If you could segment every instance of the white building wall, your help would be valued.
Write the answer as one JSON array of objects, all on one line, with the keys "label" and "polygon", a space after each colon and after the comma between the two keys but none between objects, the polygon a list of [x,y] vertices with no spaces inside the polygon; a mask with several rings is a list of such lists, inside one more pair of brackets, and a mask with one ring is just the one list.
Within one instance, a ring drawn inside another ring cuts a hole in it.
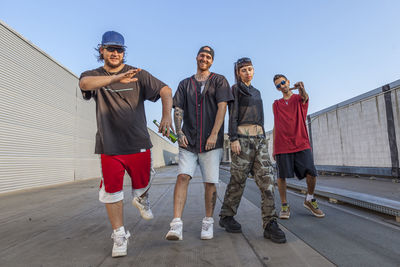
[{"label": "white building wall", "polygon": [[33,187],[73,181],[75,169],[74,164],[74,145],[76,105],[76,93],[77,77],[51,59],[44,53],[2,23],[0,23],[0,90],[2,94],[0,102],[0,192],[4,192]]},{"label": "white building wall", "polygon": [[311,118],[312,137],[315,165],[359,166],[370,167],[391,167],[390,152],[387,134],[387,128],[386,113],[383,94],[377,96],[347,105],[347,106],[338,108]]},{"label": "white building wall", "polygon": [[173,145],[173,143],[169,141],[166,137],[162,137],[150,129],[148,129],[153,146],[152,151],[153,167],[156,168],[164,166],[178,163],[178,147],[177,143]]},{"label": "white building wall", "polygon": [[[59,64],[38,48],[0,21],[0,91],[2,95],[0,99],[0,193],[41,186],[50,185],[101,176],[99,156],[94,154],[95,136],[96,131],[95,102],[83,100],[79,89],[77,76]],[[154,146],[153,153],[155,157],[154,166],[159,167],[176,160],[172,154],[177,152],[177,148],[171,145],[156,134],[151,134]]]},{"label": "white building wall", "polygon": [[400,152],[400,104],[399,106],[400,100],[400,87],[394,89],[391,94],[392,99],[393,111],[394,116],[394,120],[396,135],[396,140],[399,154]]},{"label": "white building wall", "polygon": [[[88,101],[83,99],[79,87],[76,85],[76,110],[75,123],[74,146],[74,152],[75,180],[84,179],[101,176],[101,170],[99,156],[94,154],[95,142],[95,137],[97,129],[96,118],[95,103],[93,99]],[[76,79],[76,84],[79,82]]]},{"label": "white building wall", "polygon": [[[340,131],[333,130],[339,127],[337,110],[329,112],[312,119],[311,124],[311,129],[317,133],[320,133],[312,136],[312,140],[314,148],[314,158],[319,160],[323,164],[330,164],[339,165],[343,164],[342,144]],[[325,152],[324,150],[329,144],[329,148]]]},{"label": "white building wall", "polygon": [[[386,112],[385,96],[381,88],[379,88],[310,115],[309,118],[312,124],[308,124],[310,135],[312,140],[314,160],[317,169],[329,171],[391,176],[396,174],[391,174],[392,166],[391,149],[389,142],[388,127],[388,120]],[[394,117],[394,125],[398,152],[400,153],[400,80],[390,83],[391,104]],[[266,133],[269,140],[269,150],[272,159],[273,144],[272,143],[272,130]]]}]

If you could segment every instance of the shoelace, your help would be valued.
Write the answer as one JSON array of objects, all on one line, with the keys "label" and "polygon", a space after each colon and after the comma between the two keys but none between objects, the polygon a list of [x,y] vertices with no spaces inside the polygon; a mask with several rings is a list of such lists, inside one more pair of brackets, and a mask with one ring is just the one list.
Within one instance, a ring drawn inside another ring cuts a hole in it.
[{"label": "shoelace", "polygon": [[114,232],[111,236],[111,237],[118,246],[124,245],[123,244],[126,239],[127,241],[130,236],[130,234],[128,230],[125,234],[126,235],[115,235]]},{"label": "shoelace", "polygon": [[316,201],[317,200],[313,200],[312,199],[311,204],[315,209],[318,209],[318,205]]},{"label": "shoelace", "polygon": [[180,224],[176,223],[172,224],[172,222],[170,226],[171,226],[171,231],[176,231],[180,228]]},{"label": "shoelace", "polygon": [[278,228],[278,224],[277,224],[276,220],[272,220],[270,223],[270,229],[274,229]]},{"label": "shoelace", "polygon": [[203,222],[202,225],[202,230],[207,231],[208,231],[208,230],[212,224],[208,222]]},{"label": "shoelace", "polygon": [[227,222],[229,224],[236,224],[236,223],[233,218],[232,216],[231,218],[227,219],[226,223]]},{"label": "shoelace", "polygon": [[142,198],[139,197],[139,203],[143,205],[145,210],[150,210],[150,203],[147,196],[146,196]]}]

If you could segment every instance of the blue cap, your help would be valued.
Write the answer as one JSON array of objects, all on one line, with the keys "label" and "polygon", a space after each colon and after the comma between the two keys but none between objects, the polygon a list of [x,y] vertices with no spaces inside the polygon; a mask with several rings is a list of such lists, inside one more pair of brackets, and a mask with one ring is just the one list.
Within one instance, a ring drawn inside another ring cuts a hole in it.
[{"label": "blue cap", "polygon": [[108,31],[103,34],[102,39],[101,45],[103,46],[108,45],[112,45],[125,47],[124,42],[124,38],[120,33],[113,31]]}]

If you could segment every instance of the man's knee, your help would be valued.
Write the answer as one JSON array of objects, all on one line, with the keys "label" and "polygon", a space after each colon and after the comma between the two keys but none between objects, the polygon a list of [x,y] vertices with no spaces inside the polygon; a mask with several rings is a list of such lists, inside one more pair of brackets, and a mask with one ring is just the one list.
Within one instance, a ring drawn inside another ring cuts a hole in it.
[{"label": "man's knee", "polygon": [[316,176],[314,176],[310,174],[307,173],[306,176],[306,180],[310,182],[315,182],[316,180]]},{"label": "man's knee", "polygon": [[182,183],[189,183],[190,179],[191,181],[191,176],[190,176],[186,174],[179,174],[177,177],[177,182]]},{"label": "man's knee", "polygon": [[206,189],[211,188],[216,188],[216,187],[215,183],[211,183],[205,182],[204,183]]},{"label": "man's knee", "polygon": [[111,207],[116,207],[120,205],[123,205],[123,200],[119,200],[119,201],[108,203],[104,203],[106,206]]},{"label": "man's knee", "polygon": [[99,198],[100,202],[105,203],[116,203],[121,201],[124,199],[124,195],[122,190],[118,192],[112,193],[107,193],[105,190],[104,185],[100,188],[99,193]]}]

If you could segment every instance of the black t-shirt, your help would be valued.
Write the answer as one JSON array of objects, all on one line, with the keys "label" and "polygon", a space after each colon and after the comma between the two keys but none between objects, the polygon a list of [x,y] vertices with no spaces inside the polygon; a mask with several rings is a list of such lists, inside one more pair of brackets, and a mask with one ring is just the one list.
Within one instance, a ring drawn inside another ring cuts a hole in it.
[{"label": "black t-shirt", "polygon": [[248,124],[253,124],[260,125],[264,131],[264,122],[263,103],[261,97],[260,91],[255,88],[251,85],[248,87],[244,84],[240,82],[240,86],[236,84],[232,86],[232,90],[234,97],[234,101],[230,102],[229,107],[229,133],[230,141],[234,141],[238,138],[237,133],[239,125]]},{"label": "black t-shirt", "polygon": [[[229,86],[229,84],[225,77],[219,74],[211,73],[205,84],[204,88],[201,92],[201,82],[196,81],[194,76],[185,79],[181,81],[174,96],[173,102],[174,108],[177,107],[181,108],[184,112],[183,125],[182,130],[187,138],[189,144],[186,149],[192,152],[197,153],[206,152],[205,147],[206,142],[211,133],[215,120],[218,108],[218,103],[223,102],[228,102],[234,99]],[[215,148],[223,148],[223,138],[224,126],[222,123],[218,136]]]},{"label": "black t-shirt", "polygon": [[[160,89],[166,85],[146,71],[142,70],[135,75],[138,81],[127,84],[115,83],[97,90],[89,91],[82,91],[83,98],[87,100],[93,97],[96,102],[96,106],[97,128],[95,154],[121,155],[137,153],[152,147],[147,127],[144,104],[144,100],[157,101],[160,97]],[[96,69],[87,71],[81,74],[80,79],[87,76],[104,76],[111,75],[102,67]],[[122,70],[115,74],[122,73],[135,68],[126,64]]]}]

